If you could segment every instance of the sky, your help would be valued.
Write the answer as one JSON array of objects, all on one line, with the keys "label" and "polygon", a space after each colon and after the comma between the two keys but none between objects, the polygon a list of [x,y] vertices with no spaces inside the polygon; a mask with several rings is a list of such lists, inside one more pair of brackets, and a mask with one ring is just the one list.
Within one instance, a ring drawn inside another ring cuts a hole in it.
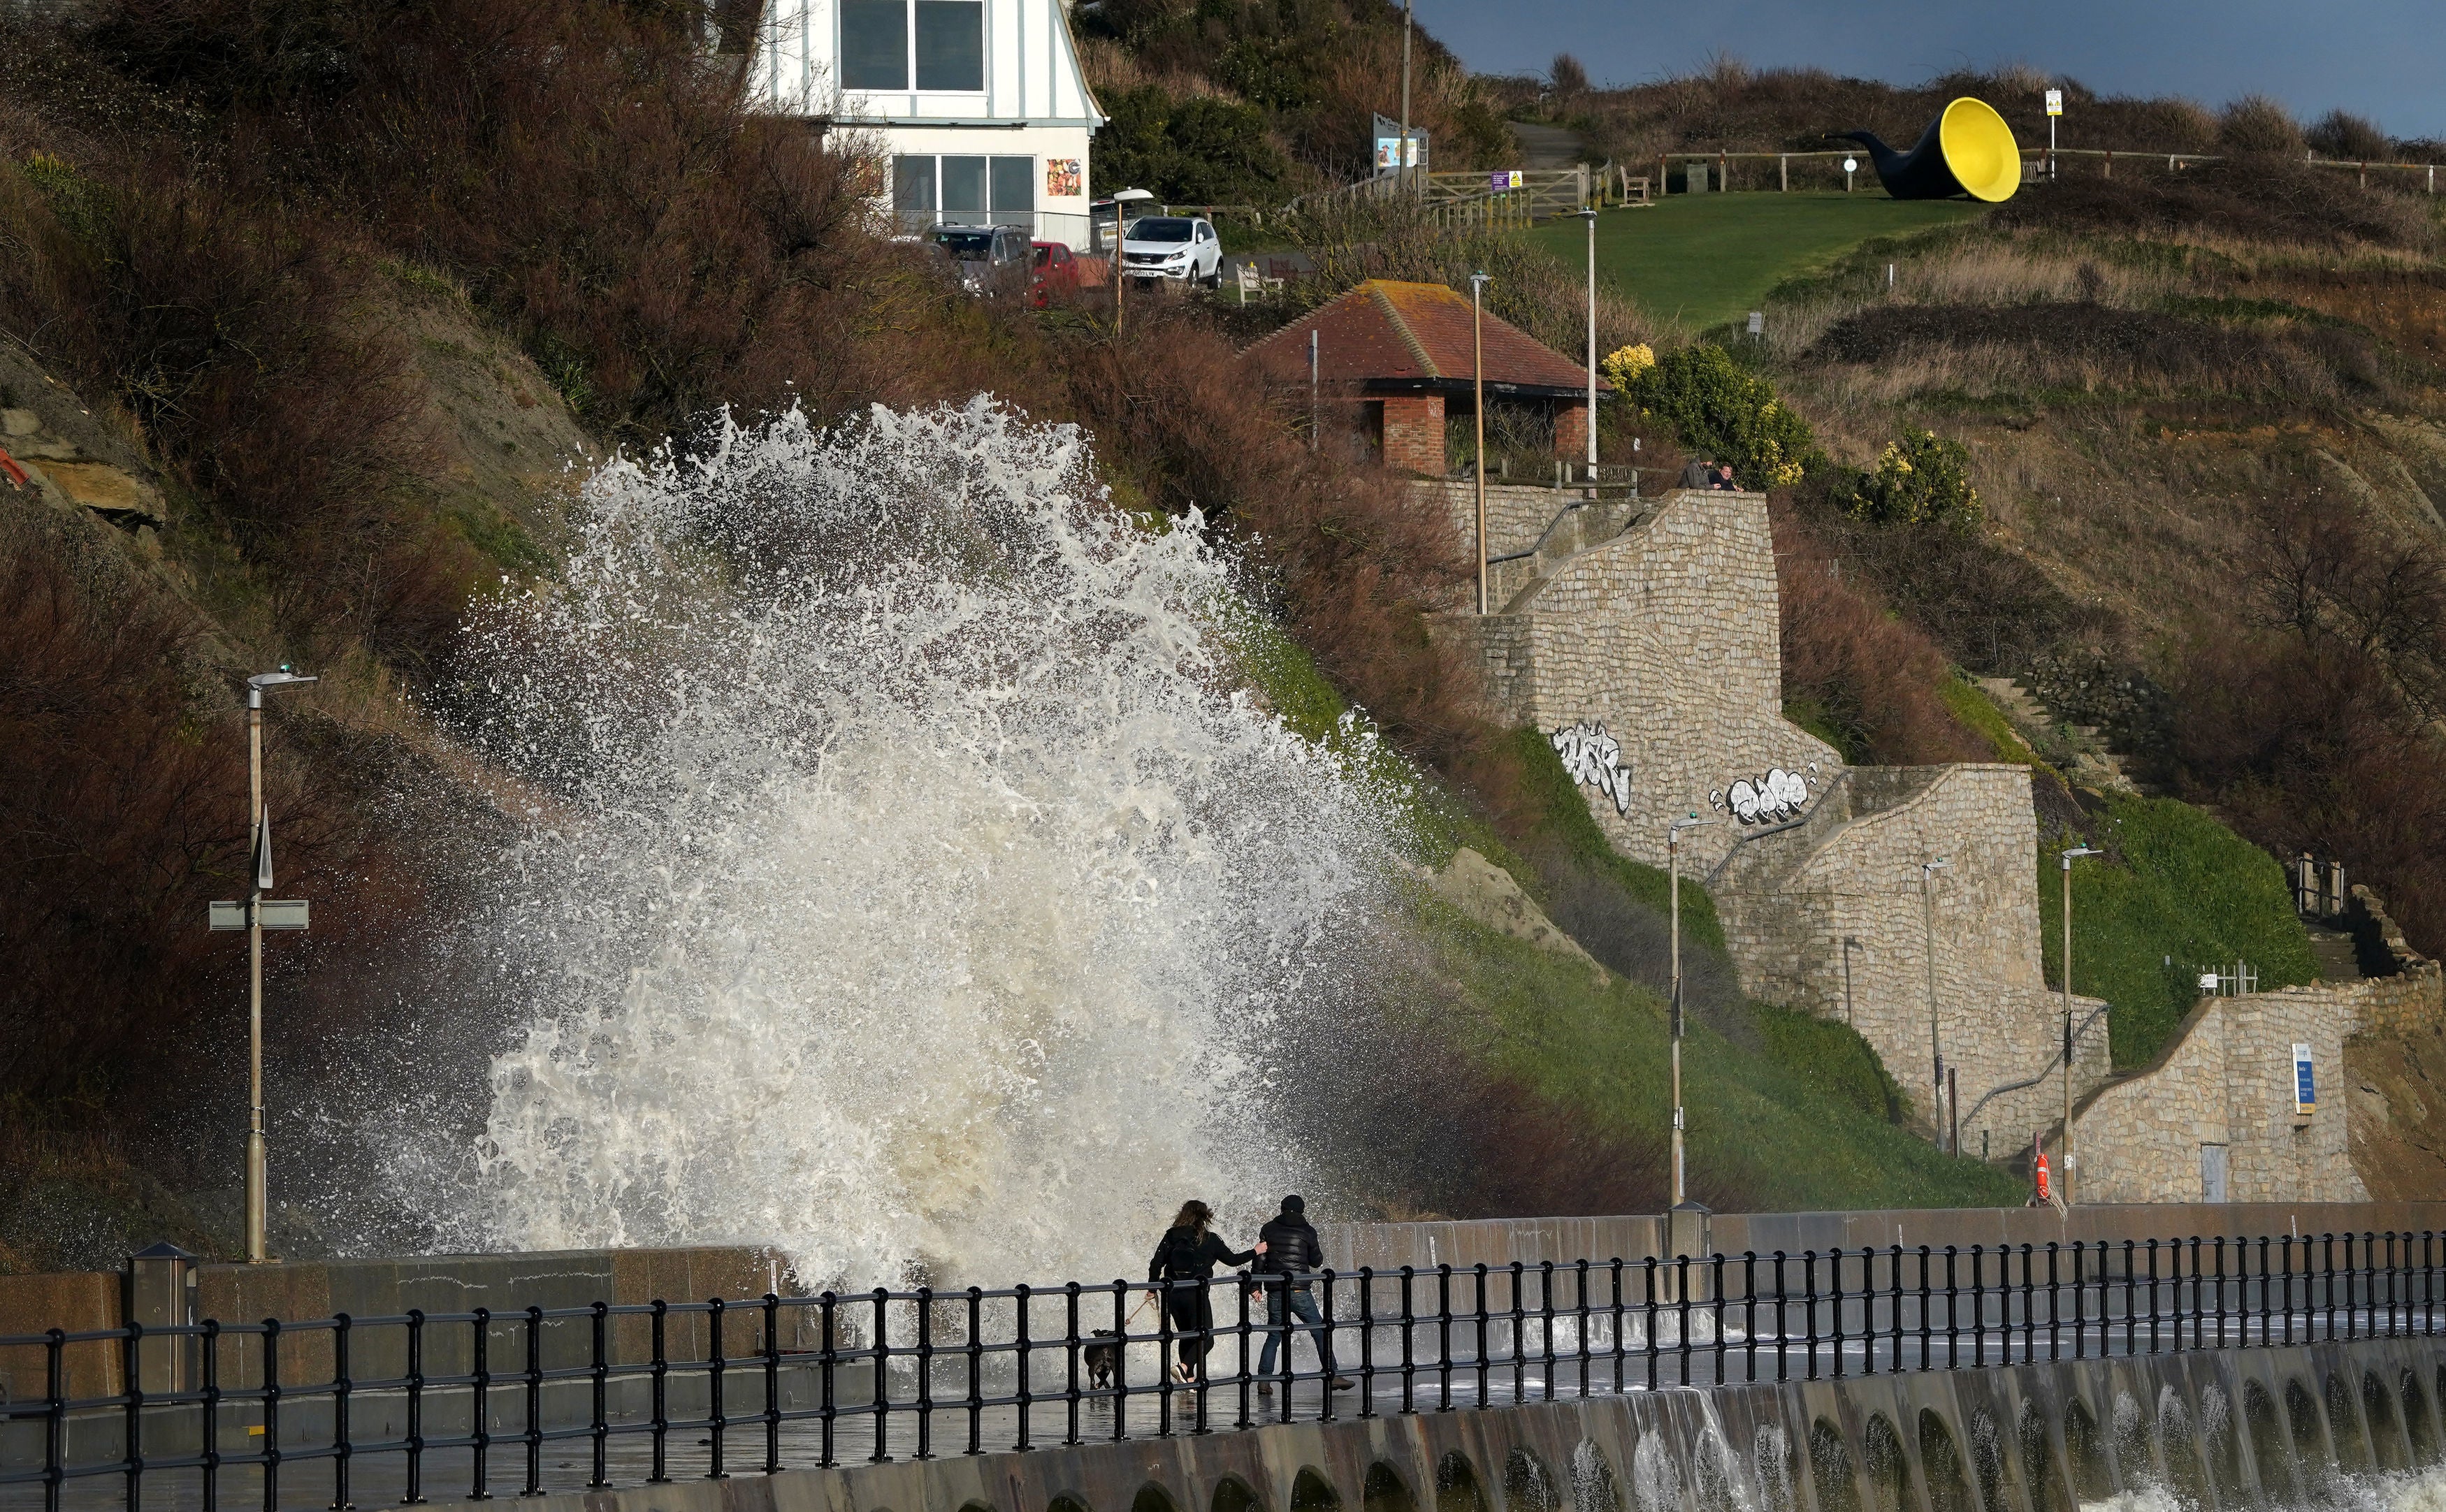
[{"label": "sky", "polygon": [[1833,6],[1810,0],[1714,0],[1699,5],[1658,5],[1630,0],[1416,0],[1417,19],[1479,72],[1543,72],[1556,51],[1572,51],[1598,84],[1637,83],[1695,69],[1720,49],[1757,66],[1816,65],[1836,73],[1912,84],[1955,68],[2017,63],[2075,79],[2101,94],[2186,95],[2212,106],[2247,93],[2269,94],[2307,121],[2337,107],[2370,118],[2394,136],[2446,137],[2446,0],[1879,0],[1873,5]]}]

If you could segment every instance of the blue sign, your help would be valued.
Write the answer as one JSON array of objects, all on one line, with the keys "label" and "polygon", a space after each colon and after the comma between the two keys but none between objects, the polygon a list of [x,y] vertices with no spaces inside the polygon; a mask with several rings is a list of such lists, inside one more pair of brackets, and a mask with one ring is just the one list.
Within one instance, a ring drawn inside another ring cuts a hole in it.
[{"label": "blue sign", "polygon": [[2316,1106],[2313,1062],[2309,1045],[2296,1044],[2293,1049],[2297,1111],[2308,1111]]}]

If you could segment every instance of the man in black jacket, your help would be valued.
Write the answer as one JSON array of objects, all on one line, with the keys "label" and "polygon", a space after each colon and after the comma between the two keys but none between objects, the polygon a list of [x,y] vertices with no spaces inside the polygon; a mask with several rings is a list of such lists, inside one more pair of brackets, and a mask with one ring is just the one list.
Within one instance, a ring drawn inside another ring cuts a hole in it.
[{"label": "man in black jacket", "polygon": [[1317,1235],[1305,1217],[1305,1200],[1296,1194],[1284,1197],[1279,1214],[1261,1229],[1257,1273],[1267,1297],[1268,1333],[1258,1366],[1260,1394],[1270,1396],[1278,1343],[1283,1348],[1285,1368],[1289,1367],[1287,1312],[1306,1324],[1318,1352],[1321,1367],[1334,1390],[1348,1389],[1355,1383],[1336,1373],[1330,1338],[1312,1293],[1312,1278],[1325,1258]]}]

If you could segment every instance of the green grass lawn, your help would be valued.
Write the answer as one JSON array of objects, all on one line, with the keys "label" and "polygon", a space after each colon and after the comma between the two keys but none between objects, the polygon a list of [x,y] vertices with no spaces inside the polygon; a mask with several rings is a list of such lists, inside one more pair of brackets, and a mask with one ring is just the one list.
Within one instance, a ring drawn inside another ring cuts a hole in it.
[{"label": "green grass lawn", "polygon": [[[1885,1119],[1892,1088],[1872,1050],[1850,1028],[1797,1013],[1759,1006],[1754,1044],[1739,1044],[1694,1020],[1684,1051],[1692,1190],[1720,1206],[1759,1210],[2009,1205],[2023,1195],[2016,1178],[1974,1160],[1953,1158]],[[1666,1009],[1661,995],[1617,979],[1598,987],[1585,964],[1484,929],[1430,902],[1421,910],[1442,974],[1459,989],[1458,1029],[1472,1052],[1603,1134],[1661,1150],[1669,1139],[1670,1091]]]},{"label": "green grass lawn", "polygon": [[[2112,1060],[2118,1071],[2147,1065],[2198,999],[2197,974],[2242,961],[2258,974],[2262,989],[2307,983],[2318,967],[2279,862],[2198,809],[2173,800],[2118,797],[2112,800],[2097,836],[2120,849],[2123,865],[2090,858],[2077,862],[2073,876],[2075,991],[2108,1000]],[[2061,882],[2058,857],[2042,849],[2037,868],[2046,978],[2051,985],[2061,982]]]},{"label": "green grass lawn", "polygon": [[[1986,207],[1965,201],[1894,201],[1877,191],[1850,194],[1744,193],[1669,196],[1651,209],[1607,211],[1597,222],[1598,275],[1647,309],[1700,329],[1744,317],[1778,282],[1821,271],[1860,243],[1968,220]],[[1552,221],[1526,233],[1536,244],[1576,268],[1586,263],[1586,232],[1578,219]]]}]

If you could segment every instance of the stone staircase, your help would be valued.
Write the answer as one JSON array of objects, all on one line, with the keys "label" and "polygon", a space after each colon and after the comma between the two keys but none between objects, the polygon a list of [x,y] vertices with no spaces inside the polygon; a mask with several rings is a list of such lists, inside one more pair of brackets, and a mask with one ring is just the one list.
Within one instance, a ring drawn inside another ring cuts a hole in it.
[{"label": "stone staircase", "polygon": [[2124,771],[2125,757],[2110,750],[2098,726],[2060,723],[2017,679],[1984,676],[1973,681],[2004,713],[2017,734],[2043,757],[2060,768],[2075,784],[2098,791],[2137,793],[2140,790]]},{"label": "stone staircase", "polygon": [[1621,497],[1579,498],[1564,506],[1528,551],[1492,559],[1488,566],[1488,605],[1493,613],[1517,613],[1528,607],[1541,588],[1574,555],[1617,537],[1651,517],[1663,500]]}]

